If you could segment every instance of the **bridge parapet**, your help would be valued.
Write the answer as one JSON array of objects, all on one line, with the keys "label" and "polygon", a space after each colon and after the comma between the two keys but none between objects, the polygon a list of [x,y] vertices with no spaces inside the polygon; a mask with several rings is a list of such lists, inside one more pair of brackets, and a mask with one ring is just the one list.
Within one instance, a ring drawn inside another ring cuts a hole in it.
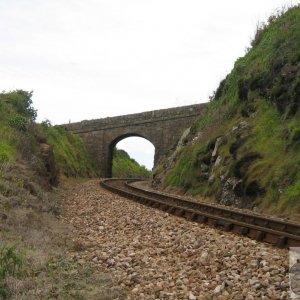
[{"label": "bridge parapet", "polygon": [[206,104],[195,104],[197,105],[192,105],[151,111],[120,116],[112,117],[108,117],[99,119],[89,120],[84,120],[80,122],[66,124],[62,125],[75,133],[83,132],[92,131],[102,129],[108,129],[112,127],[114,128],[119,126],[139,124],[144,124],[150,122],[166,121],[170,120],[183,118],[188,117],[198,116],[201,112]]}]

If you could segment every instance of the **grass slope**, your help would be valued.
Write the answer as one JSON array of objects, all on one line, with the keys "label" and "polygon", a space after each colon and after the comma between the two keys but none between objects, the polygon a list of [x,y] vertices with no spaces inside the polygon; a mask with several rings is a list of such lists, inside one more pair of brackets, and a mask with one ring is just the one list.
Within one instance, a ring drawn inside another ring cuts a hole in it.
[{"label": "grass slope", "polygon": [[44,166],[43,155],[41,147],[48,144],[49,148],[43,150],[47,150],[49,155],[53,151],[54,157],[53,162],[63,175],[70,176],[85,176],[90,175],[94,172],[92,163],[80,138],[60,127],[56,126],[51,126],[49,122],[44,122],[41,124],[35,124],[36,112],[32,106],[31,95],[33,94],[25,91],[18,90],[0,94],[0,164],[5,164],[14,165],[21,162],[38,173],[47,172],[47,166]]},{"label": "grass slope", "polygon": [[[83,282],[91,276],[82,268],[65,259],[64,255],[69,246],[71,240],[69,227],[60,223],[57,218],[59,211],[61,198],[59,194],[50,187],[58,185],[59,174],[75,177],[93,175],[94,171],[92,163],[80,139],[62,128],[50,125],[48,121],[41,124],[35,124],[36,112],[32,106],[31,93],[20,90],[0,94],[0,256],[0,299],[51,299],[55,298],[66,299],[84,299],[85,289]],[[62,281],[59,286],[53,281]],[[67,288],[68,283],[74,287]]]},{"label": "grass slope", "polygon": [[113,158],[112,175],[113,177],[126,178],[149,178],[151,173],[150,171],[145,168],[145,167],[138,164],[134,159],[130,158],[130,157],[126,151],[119,149],[114,148]]},{"label": "grass slope", "polygon": [[48,123],[44,122],[46,123],[42,123],[42,128],[44,133],[47,137],[47,143],[53,146],[53,150],[56,163],[63,174],[68,177],[90,177],[95,175],[94,166],[92,160],[89,155],[86,149],[84,144],[79,136],[75,135],[68,131],[64,128],[60,126],[52,126]]},{"label": "grass slope", "polygon": [[[249,50],[245,56],[237,60],[231,73],[223,80],[213,96],[204,115],[194,123],[186,140],[186,145],[182,148],[173,165],[168,167],[166,161],[159,166],[154,174],[154,178],[158,178],[164,187],[170,186],[183,188],[188,193],[214,197],[221,202],[228,197],[232,199],[227,204],[237,204],[250,207],[258,206],[265,210],[279,213],[300,212],[300,73],[300,7],[296,6],[285,12],[270,17],[268,23],[261,26],[258,30]],[[218,150],[217,155],[213,156],[214,149]]]}]

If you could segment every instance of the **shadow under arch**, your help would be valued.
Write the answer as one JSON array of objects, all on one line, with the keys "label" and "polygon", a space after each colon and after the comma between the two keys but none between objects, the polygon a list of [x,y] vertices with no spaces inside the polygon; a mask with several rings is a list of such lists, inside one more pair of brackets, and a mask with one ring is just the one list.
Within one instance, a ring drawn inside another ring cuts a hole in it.
[{"label": "shadow under arch", "polygon": [[155,155],[156,153],[156,147],[154,143],[148,138],[140,134],[134,133],[128,133],[121,135],[116,138],[110,142],[108,152],[108,160],[107,164],[108,168],[108,177],[110,178],[112,177],[112,173],[113,155],[113,151],[117,144],[121,141],[127,138],[132,137],[139,137],[144,139],[148,141],[153,145],[155,150]]}]

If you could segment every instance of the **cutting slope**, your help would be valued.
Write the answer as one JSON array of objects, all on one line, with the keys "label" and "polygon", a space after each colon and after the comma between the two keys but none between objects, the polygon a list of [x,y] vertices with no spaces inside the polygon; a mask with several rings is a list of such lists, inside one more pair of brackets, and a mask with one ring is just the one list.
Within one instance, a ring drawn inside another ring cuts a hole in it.
[{"label": "cutting slope", "polygon": [[154,175],[154,185],[180,188],[183,192],[211,197],[224,204],[251,207],[258,206],[265,210],[281,212],[300,211],[300,97],[300,7],[297,6],[275,16],[270,17],[268,23],[259,28],[249,50],[245,56],[237,60],[232,71],[220,84],[210,101],[206,114],[193,124],[188,134],[180,142],[175,152],[165,159],[157,168]]}]

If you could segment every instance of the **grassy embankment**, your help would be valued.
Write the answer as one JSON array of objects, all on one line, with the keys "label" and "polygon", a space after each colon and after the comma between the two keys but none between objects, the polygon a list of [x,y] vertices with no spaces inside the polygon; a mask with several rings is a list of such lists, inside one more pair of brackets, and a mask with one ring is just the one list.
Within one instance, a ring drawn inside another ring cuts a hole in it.
[{"label": "grassy embankment", "polygon": [[56,188],[63,177],[87,177],[96,175],[93,164],[80,138],[70,133],[58,126],[52,126],[48,121],[41,124],[35,123],[36,111],[32,106],[31,93],[18,90],[0,94],[0,299],[94,299],[97,294],[106,294],[107,299],[111,299],[109,295],[117,295],[108,289],[112,284],[108,275],[96,273],[88,264],[81,265],[66,259],[65,254],[68,250],[77,248],[72,241],[71,227],[59,221],[62,198],[61,190]]},{"label": "grassy embankment", "polygon": [[112,172],[113,176],[113,177],[126,178],[149,178],[151,173],[150,171],[145,168],[145,167],[140,165],[133,159],[123,150],[114,148]]},{"label": "grassy embankment", "polygon": [[[160,164],[155,173],[155,178],[159,178],[162,186],[182,188],[186,193],[211,197],[220,202],[229,197],[228,203],[251,207],[257,206],[265,211],[288,214],[300,212],[300,46],[300,7],[297,6],[269,18],[268,23],[260,26],[245,56],[237,60],[232,71],[220,84],[213,96],[204,115],[194,123],[186,140],[186,145],[182,148],[173,165],[168,167],[166,161]],[[217,152],[216,156],[211,155],[216,146]]]},{"label": "grassy embankment", "polygon": [[[68,233],[70,228],[59,223],[58,218],[60,207],[60,195],[52,188],[57,186],[62,176],[85,176],[94,174],[92,163],[80,139],[59,127],[50,126],[49,121],[39,125],[35,123],[36,111],[32,106],[31,93],[19,90],[0,94],[0,299],[32,299],[41,298],[45,299],[54,298],[58,295],[67,299],[80,295],[85,283],[80,288],[72,289],[63,285],[68,284],[76,284],[80,282],[67,273],[72,270],[81,278],[84,271],[79,270],[78,266],[64,259],[64,251],[72,244]],[[55,277],[61,280],[61,283],[55,283]]]}]

